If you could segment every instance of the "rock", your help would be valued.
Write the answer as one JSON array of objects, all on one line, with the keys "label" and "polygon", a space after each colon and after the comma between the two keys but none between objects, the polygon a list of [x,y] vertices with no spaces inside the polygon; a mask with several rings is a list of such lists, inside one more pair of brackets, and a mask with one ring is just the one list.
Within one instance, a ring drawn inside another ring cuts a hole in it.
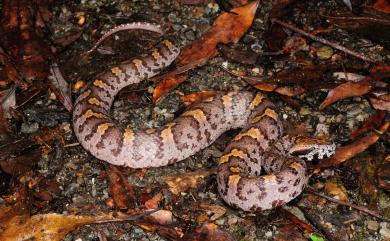
[{"label": "rock", "polygon": [[330,58],[331,56],[332,58],[333,53],[333,49],[331,47],[327,46],[323,46],[319,48],[316,52],[317,57],[320,59],[321,59],[325,60]]},{"label": "rock", "polygon": [[22,133],[33,133],[37,131],[38,131],[39,127],[39,124],[36,122],[34,122],[30,124],[26,123],[22,123],[21,130]]},{"label": "rock", "polygon": [[379,229],[379,225],[377,221],[372,220],[368,220],[370,221],[367,221],[367,227],[369,230],[376,231]]},{"label": "rock", "polygon": [[386,239],[389,239],[390,237],[390,224],[387,222],[381,222],[380,225],[380,229],[379,233]]}]

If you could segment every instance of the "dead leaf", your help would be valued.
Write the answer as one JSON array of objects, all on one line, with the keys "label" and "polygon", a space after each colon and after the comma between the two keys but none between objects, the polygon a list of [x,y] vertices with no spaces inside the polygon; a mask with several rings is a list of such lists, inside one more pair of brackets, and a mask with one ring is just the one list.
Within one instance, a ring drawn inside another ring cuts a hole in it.
[{"label": "dead leaf", "polygon": [[305,241],[308,239],[306,238],[305,238],[300,230],[296,225],[290,224],[282,224],[280,228],[279,226],[280,231],[278,235],[276,236],[275,240],[278,241],[288,241],[292,240],[297,241]]},{"label": "dead leaf", "polygon": [[[390,111],[390,101],[388,100],[384,100],[380,98],[369,97],[370,102],[373,108],[379,110],[386,111]],[[388,96],[390,96],[389,93]]]},{"label": "dead leaf", "polygon": [[206,99],[215,95],[220,94],[226,93],[225,91],[213,90],[205,90],[207,91],[203,91],[190,94],[186,95],[180,97],[180,100],[187,106],[188,106]]},{"label": "dead leaf", "polygon": [[159,204],[164,198],[163,194],[160,192],[159,192],[150,199],[145,202],[145,204],[144,204],[147,209],[157,209],[159,205]]},{"label": "dead leaf", "polygon": [[158,232],[159,235],[173,241],[177,241],[182,240],[183,235],[182,231],[177,228],[173,228],[160,225],[156,224],[146,223],[142,223],[144,224],[138,224],[139,227],[150,232]]},{"label": "dead leaf", "polygon": [[14,176],[17,176],[22,175],[34,169],[35,166],[41,158],[41,153],[39,148],[32,148],[26,153],[11,157],[8,158],[3,160],[0,160],[0,166],[3,171]]},{"label": "dead leaf", "polygon": [[208,216],[210,216],[209,220],[212,221],[214,221],[223,216],[226,212],[226,208],[223,207],[219,205],[205,203],[201,203],[199,206],[201,210],[204,210]]},{"label": "dead leaf", "polygon": [[270,92],[275,90],[277,88],[277,84],[273,83],[261,83],[254,85],[255,88],[259,90],[264,91]]},{"label": "dead leaf", "polygon": [[340,184],[333,181],[328,181],[330,182],[325,183],[324,189],[326,193],[332,196],[336,199],[343,201],[348,201],[348,197],[347,192],[344,186]]},{"label": "dead leaf", "polygon": [[298,227],[299,227],[305,231],[307,233],[311,233],[315,231],[313,227],[309,224],[302,220],[294,214],[291,212],[286,208],[279,208],[280,211],[285,215],[288,220]]},{"label": "dead leaf", "polygon": [[51,241],[59,241],[63,239],[65,235],[76,228],[76,227],[96,221],[96,218],[86,216],[64,215],[51,213],[49,214],[35,215],[30,217],[26,216],[15,216],[1,223],[1,226],[3,230],[0,234],[0,240],[5,241],[23,241],[27,240],[44,241],[50,240]]},{"label": "dead leaf", "polygon": [[[260,1],[254,1],[244,6],[235,8],[230,11],[233,13],[224,12],[217,18],[209,30],[200,38],[194,41],[182,49],[180,54],[176,60],[176,66],[188,66],[191,68],[185,67],[186,72],[187,70],[200,66],[206,63],[208,59],[213,57],[218,53],[217,44],[222,43],[236,43],[250,27]],[[165,95],[174,88],[184,81],[188,77],[185,75],[178,76],[168,73],[157,86],[153,94],[153,101],[155,102],[159,101],[161,97]],[[181,74],[184,71],[180,71]]]},{"label": "dead leaf", "polygon": [[390,5],[388,0],[376,0],[372,7],[377,10],[380,11],[384,12],[385,13],[390,14]]},{"label": "dead leaf", "polygon": [[55,39],[54,42],[58,45],[62,47],[65,47],[71,44],[77,40],[78,39],[79,39],[83,32],[81,31],[79,31],[79,32],[59,38]]},{"label": "dead leaf", "polygon": [[385,111],[378,111],[373,115],[372,115],[368,118],[356,129],[351,132],[350,137],[352,140],[364,133],[370,130],[377,128],[379,128],[382,123],[386,113]]},{"label": "dead leaf", "polygon": [[50,67],[50,74],[48,78],[50,85],[51,91],[52,89],[56,96],[59,100],[69,112],[71,112],[73,107],[73,105],[71,97],[71,88],[70,86],[63,76],[57,64],[58,63],[53,63]]},{"label": "dead leaf", "polygon": [[333,75],[333,77],[339,80],[344,80],[354,82],[358,82],[364,79],[365,77],[365,76],[354,73],[340,72],[334,72]]},{"label": "dead leaf", "polygon": [[110,169],[108,173],[108,177],[110,182],[109,187],[110,193],[113,199],[116,206],[120,209],[124,209],[135,206],[135,193],[133,187],[129,184],[127,180],[119,170],[118,168],[112,165],[110,165]]},{"label": "dead leaf", "polygon": [[184,241],[233,241],[234,239],[230,234],[222,230],[216,225],[212,223],[207,223],[205,224],[204,224],[200,227],[195,229],[194,233],[189,233],[185,235],[182,239]]},{"label": "dead leaf", "polygon": [[362,81],[358,82],[349,82],[343,83],[339,85],[335,88],[331,90],[330,90],[326,98],[321,104],[319,108],[322,109],[335,102],[349,97],[360,96],[366,94],[372,89],[372,85],[366,81]]},{"label": "dead leaf", "polygon": [[155,211],[147,212],[135,215],[130,215],[119,212],[113,213],[104,213],[99,215],[93,216],[64,215],[55,213],[41,214],[30,216],[27,215],[25,211],[21,213],[21,209],[19,207],[8,207],[0,204],[0,227],[2,228],[2,232],[0,232],[0,240],[5,241],[24,241],[28,240],[41,241],[59,241],[63,239],[66,234],[78,227],[86,224],[125,221],[134,221],[149,215]]},{"label": "dead leaf", "polygon": [[321,161],[318,167],[324,168],[327,167],[339,165],[340,163],[344,162],[349,159],[366,150],[370,146],[377,142],[382,134],[378,133],[385,133],[390,125],[390,121],[386,121],[379,129],[378,127],[378,132],[371,132],[366,136],[359,139],[350,144],[337,148],[335,154],[330,158],[325,159]]},{"label": "dead leaf", "polygon": [[239,40],[252,24],[259,2],[260,1],[254,1],[244,6],[232,9],[230,13],[224,12],[217,18],[211,27],[201,38],[194,41],[183,49],[177,60],[177,65],[184,65],[203,58],[216,56],[217,52],[216,48],[218,43],[237,43]]},{"label": "dead leaf", "polygon": [[167,210],[159,210],[149,215],[146,219],[146,220],[162,225],[168,225],[172,224],[173,220],[173,215],[171,211]]},{"label": "dead leaf", "polygon": [[216,173],[216,169],[208,169],[204,170],[200,170],[193,172],[182,174],[181,175],[169,176],[165,178],[165,181],[169,187],[169,189],[173,194],[178,195],[182,192],[184,192],[188,190],[188,189],[195,188],[208,176]]},{"label": "dead leaf", "polygon": [[157,103],[157,102],[161,100],[161,96],[162,97],[169,93],[169,91],[173,89],[186,80],[188,76],[186,75],[188,74],[180,74],[182,75],[177,75],[169,77],[161,81],[156,87],[153,93],[153,102]]},{"label": "dead leaf", "polygon": [[218,45],[218,49],[226,59],[235,62],[243,64],[251,65],[256,63],[257,59],[257,58],[261,55],[250,50],[246,50],[243,48],[231,48],[227,46],[223,45]]},{"label": "dead leaf", "polygon": [[389,192],[390,192],[390,154],[388,154],[383,162],[380,166],[378,172],[378,181],[379,187]]},{"label": "dead leaf", "polygon": [[298,85],[294,85],[296,86],[289,86],[279,87],[274,90],[277,93],[285,96],[289,96],[290,97],[299,95],[304,93],[305,91],[305,89]]},{"label": "dead leaf", "polygon": [[[44,11],[49,5],[49,1],[39,1],[15,0],[7,0],[3,2],[1,15],[0,30],[0,44],[1,46],[14,62],[22,80],[44,80],[48,74],[48,68],[47,61],[52,55],[49,47],[46,42],[39,35],[37,29],[43,28],[39,25],[43,25],[43,21],[38,21],[37,16],[40,16],[39,11],[41,10],[46,13],[50,11]],[[45,17],[51,17],[46,15]]]}]

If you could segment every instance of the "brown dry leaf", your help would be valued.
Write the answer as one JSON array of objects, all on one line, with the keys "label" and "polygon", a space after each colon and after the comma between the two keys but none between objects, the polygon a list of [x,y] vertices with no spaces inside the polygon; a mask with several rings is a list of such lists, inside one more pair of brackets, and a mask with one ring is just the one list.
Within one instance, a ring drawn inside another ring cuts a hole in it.
[{"label": "brown dry leaf", "polygon": [[378,181],[379,187],[389,192],[390,192],[390,181],[389,183],[390,177],[390,154],[388,154],[383,162],[379,168],[378,173]]},{"label": "brown dry leaf", "polygon": [[147,231],[152,232],[158,232],[159,235],[173,241],[177,241],[182,240],[183,235],[182,231],[177,228],[166,227],[166,226],[155,224],[148,223],[144,223],[142,224],[138,224],[139,227]]},{"label": "brown dry leaf", "polygon": [[[44,1],[10,0],[3,1],[0,19],[0,45],[11,58],[15,64],[19,74],[23,80],[36,80],[34,79],[44,80],[48,74],[48,69],[47,60],[52,56],[50,48],[42,38],[39,32],[43,29],[41,25],[43,21],[38,21],[37,16],[40,16],[40,10],[47,9],[50,5],[50,0]],[[46,13],[51,13],[47,10]]]},{"label": "brown dry leaf", "polygon": [[165,181],[169,187],[169,189],[173,194],[178,195],[182,192],[184,192],[191,188],[196,188],[204,179],[206,177],[212,174],[216,174],[216,169],[207,169],[205,170],[200,170],[193,172],[182,174],[181,175],[169,176],[165,178]]},{"label": "brown dry leaf", "polygon": [[226,59],[230,61],[248,65],[252,65],[256,63],[257,59],[260,55],[260,54],[255,52],[251,50],[246,50],[242,47],[243,48],[231,48],[227,46],[223,45],[220,45],[219,47],[218,45],[218,49],[225,58]]},{"label": "brown dry leaf", "polygon": [[146,208],[150,209],[154,209],[158,208],[159,203],[164,199],[163,193],[159,192],[150,199],[146,201],[144,205],[145,205]]},{"label": "brown dry leaf", "polygon": [[330,90],[326,98],[321,104],[319,108],[323,109],[327,106],[335,102],[349,97],[360,96],[368,93],[372,88],[371,84],[366,81],[355,82],[347,82],[339,85],[335,88],[331,90]]},{"label": "brown dry leaf", "polygon": [[[370,102],[373,108],[378,110],[389,111],[390,111],[390,101],[388,100],[382,99],[384,98],[379,98],[369,97]],[[390,96],[388,93],[387,96]]]},{"label": "brown dry leaf", "polygon": [[27,240],[44,241],[50,240],[51,241],[59,241],[63,239],[65,235],[79,226],[93,222],[97,220],[95,217],[70,215],[64,215],[52,213],[48,213],[50,214],[36,215],[30,217],[26,216],[15,216],[0,223],[3,230],[0,234],[0,240],[5,241],[23,241]]},{"label": "brown dry leaf", "polygon": [[186,234],[182,239],[184,241],[233,241],[234,239],[230,234],[222,230],[216,225],[212,223],[207,223],[196,229],[195,232]]},{"label": "brown dry leaf", "polygon": [[378,127],[378,132],[372,132],[366,136],[359,139],[348,145],[341,147],[337,148],[335,153],[331,158],[325,159],[320,162],[319,167],[323,167],[323,168],[331,166],[335,166],[351,158],[364,151],[370,146],[377,142],[381,135],[381,134],[378,133],[385,133],[390,125],[390,121],[386,121],[379,129]]},{"label": "brown dry leaf", "polygon": [[[259,2],[260,1],[254,1],[244,6],[235,8],[230,11],[233,13],[224,12],[217,18],[209,30],[200,38],[183,48],[176,61],[176,65],[185,67],[186,70],[205,64],[209,58],[213,57],[218,53],[217,44],[222,43],[236,43],[250,27],[254,18]],[[177,76],[170,74],[158,84],[153,94],[153,101],[155,102],[159,101],[161,97],[167,94],[171,90],[187,79],[187,75]]]},{"label": "brown dry leaf", "polygon": [[220,94],[226,93],[225,91],[213,90],[206,90],[208,91],[203,91],[190,94],[186,95],[180,97],[180,100],[187,106],[188,106],[206,99],[215,95]]},{"label": "brown dry leaf", "polygon": [[199,206],[202,210],[206,211],[207,215],[210,216],[209,220],[212,221],[214,221],[219,218],[223,216],[226,212],[226,208],[223,207],[219,205],[205,203],[201,203]]},{"label": "brown dry leaf", "polygon": [[159,210],[149,215],[146,219],[146,220],[162,225],[168,225],[172,224],[173,220],[173,215],[171,211],[167,210]]},{"label": "brown dry leaf", "polygon": [[118,168],[112,165],[111,164],[109,172],[108,173],[109,180],[110,182],[109,187],[110,193],[113,199],[115,204],[117,208],[123,209],[136,206],[135,205],[135,193],[133,187],[129,184],[127,180],[119,170]]},{"label": "brown dry leaf", "polygon": [[292,213],[286,209],[282,208],[278,209],[281,210],[284,214],[288,220],[298,227],[299,227],[303,230],[308,233],[311,233],[315,231],[313,227],[309,224],[302,220]]},{"label": "brown dry leaf", "polygon": [[325,183],[324,189],[327,194],[334,197],[336,199],[343,201],[348,201],[348,197],[347,193],[346,188],[342,185],[333,181],[328,181],[330,182]]},{"label": "brown dry leaf", "polygon": [[169,93],[169,91],[173,89],[186,80],[188,76],[186,75],[188,74],[183,74],[179,75],[171,76],[162,80],[156,87],[153,93],[152,99],[153,97],[153,102],[157,103],[161,98],[162,97]]},{"label": "brown dry leaf", "polygon": [[34,169],[34,168],[38,162],[41,158],[41,152],[39,148],[32,148],[29,152],[14,156],[12,156],[3,160],[0,160],[0,166],[3,171],[11,175],[16,176],[22,175]]},{"label": "brown dry leaf", "polygon": [[184,65],[206,57],[213,57],[218,53],[216,48],[218,43],[237,43],[239,40],[252,24],[259,2],[260,1],[254,1],[244,6],[235,8],[231,10],[232,13],[224,12],[217,18],[211,27],[201,38],[194,41],[189,45],[184,48],[178,58],[177,63],[179,65]]},{"label": "brown dry leaf", "polygon": [[50,67],[50,74],[48,77],[50,87],[53,91],[58,99],[64,106],[71,113],[73,106],[71,95],[71,87],[65,79],[62,74],[60,69],[56,63],[53,63]]},{"label": "brown dry leaf", "polygon": [[294,86],[289,86],[279,87],[274,90],[277,93],[285,96],[289,96],[290,97],[299,95],[304,93],[305,91],[305,89],[298,85]]},{"label": "brown dry leaf", "polygon": [[276,241],[292,241],[290,240],[299,241],[307,241],[308,239],[304,237],[300,228],[294,224],[286,223],[288,224],[281,224],[281,226],[279,228],[280,231],[278,235],[276,235],[275,240]]},{"label": "brown dry leaf", "polygon": [[385,118],[386,112],[384,111],[378,111],[378,112],[368,118],[356,129],[351,132],[350,137],[352,140],[364,133],[375,128],[379,128],[380,126],[383,122],[384,116]]},{"label": "brown dry leaf", "polygon": [[255,88],[259,90],[266,91],[268,92],[273,91],[277,88],[277,84],[273,83],[261,83],[254,85]]},{"label": "brown dry leaf", "polygon": [[390,4],[388,0],[379,0],[375,1],[375,2],[372,7],[377,10],[380,11],[384,12],[385,13],[390,14]]}]

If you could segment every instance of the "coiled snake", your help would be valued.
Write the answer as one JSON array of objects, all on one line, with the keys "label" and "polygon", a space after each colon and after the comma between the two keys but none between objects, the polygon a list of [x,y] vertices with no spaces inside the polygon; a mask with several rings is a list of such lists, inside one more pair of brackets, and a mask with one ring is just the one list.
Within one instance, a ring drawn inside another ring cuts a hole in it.
[{"label": "coiled snake", "polygon": [[[319,157],[328,156],[334,152],[334,145],[314,142],[310,145],[302,144],[293,146],[293,138],[283,135],[283,128],[274,105],[262,94],[245,91],[231,92],[209,98],[193,106],[171,122],[157,129],[136,131],[131,128],[122,128],[115,124],[110,116],[109,112],[115,96],[125,86],[138,83],[159,73],[162,68],[171,64],[181,51],[169,41],[165,40],[148,55],[121,64],[97,76],[75,101],[73,113],[73,123],[76,136],[83,147],[96,157],[112,164],[137,168],[164,166],[185,159],[211,144],[224,132],[231,129],[242,128],[241,132],[229,143],[219,161],[217,180],[219,193],[228,204],[246,211],[256,211],[270,209],[290,201],[300,194],[307,181],[305,161],[290,154],[296,153],[311,157],[315,154]],[[112,33],[126,29],[145,29],[161,33],[160,26],[146,23],[133,23],[120,26],[107,33],[98,43]]]}]

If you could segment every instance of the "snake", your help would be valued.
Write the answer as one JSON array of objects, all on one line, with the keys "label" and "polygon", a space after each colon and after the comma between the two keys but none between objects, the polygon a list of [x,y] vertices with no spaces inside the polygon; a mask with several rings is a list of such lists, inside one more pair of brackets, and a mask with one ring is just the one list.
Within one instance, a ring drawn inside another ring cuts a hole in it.
[{"label": "snake", "polygon": [[[227,130],[242,129],[227,145],[218,162],[217,181],[219,194],[228,205],[246,211],[259,211],[271,209],[282,205],[297,197],[303,190],[307,182],[305,158],[312,159],[315,155],[319,158],[332,155],[334,151],[334,145],[320,142],[301,142],[295,145],[294,138],[283,134],[283,126],[275,105],[262,93],[250,91],[231,91],[210,97],[191,106],[175,119],[159,128],[136,130],[131,127],[124,128],[116,124],[110,115],[110,109],[115,97],[122,88],[139,83],[158,74],[173,62],[180,53],[180,49],[171,40],[164,40],[153,48],[150,53],[119,64],[97,75],[81,92],[74,104],[73,113],[73,122],[74,132],[82,147],[99,159],[114,165],[136,168],[145,168],[165,166],[185,159],[210,145]],[[156,24],[139,22],[118,26],[104,35],[92,49],[93,50],[111,34],[125,30],[139,29],[162,33],[161,27]]]}]

